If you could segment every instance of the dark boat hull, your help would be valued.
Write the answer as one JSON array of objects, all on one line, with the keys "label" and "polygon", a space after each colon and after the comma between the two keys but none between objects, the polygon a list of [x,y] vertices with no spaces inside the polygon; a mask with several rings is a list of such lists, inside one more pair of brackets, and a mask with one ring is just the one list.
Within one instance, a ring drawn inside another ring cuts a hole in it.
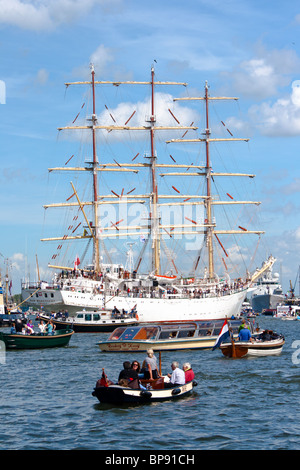
[{"label": "dark boat hull", "polygon": [[135,390],[128,387],[124,387],[117,385],[111,385],[107,387],[102,386],[100,387],[96,387],[92,393],[101,403],[106,403],[119,405],[128,403],[129,404],[142,404],[169,400],[181,398],[191,393],[197,384],[194,380],[184,385],[176,386],[172,388],[168,388],[156,390]]},{"label": "dark boat hull", "polygon": [[0,332],[0,341],[4,342],[7,349],[42,349],[47,348],[62,347],[68,345],[72,335],[74,332],[71,330],[67,330],[59,333],[55,331],[53,335],[41,334],[25,335],[27,334],[9,334]]},{"label": "dark boat hull", "polygon": [[[139,324],[134,318],[131,322],[123,321],[119,319],[110,321],[108,320],[104,320],[100,322],[88,322],[86,323],[69,320],[63,321],[65,320],[51,319],[57,330],[66,329],[70,328],[77,333],[100,333],[113,332],[117,327],[122,326],[135,326]],[[40,315],[39,318],[45,321],[49,321],[50,317]]]}]

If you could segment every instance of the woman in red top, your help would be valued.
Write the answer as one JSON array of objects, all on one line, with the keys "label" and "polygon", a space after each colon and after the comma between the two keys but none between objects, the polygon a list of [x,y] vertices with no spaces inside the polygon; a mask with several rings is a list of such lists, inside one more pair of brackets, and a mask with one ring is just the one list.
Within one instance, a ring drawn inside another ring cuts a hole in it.
[{"label": "woman in red top", "polygon": [[185,381],[186,383],[191,381],[193,380],[195,376],[190,364],[190,363],[187,362],[183,364],[183,369],[185,373]]}]

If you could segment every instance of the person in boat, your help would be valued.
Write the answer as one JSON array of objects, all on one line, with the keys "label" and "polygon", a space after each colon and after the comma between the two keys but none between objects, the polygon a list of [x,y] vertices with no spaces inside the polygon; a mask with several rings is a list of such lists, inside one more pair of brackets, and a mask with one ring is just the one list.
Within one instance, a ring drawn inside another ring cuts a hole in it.
[{"label": "person in boat", "polygon": [[135,369],[137,373],[142,376],[144,374],[141,374],[141,367],[139,362],[135,360],[134,360],[131,365],[131,367],[134,371]]},{"label": "person in boat", "polygon": [[187,362],[183,364],[183,370],[185,374],[185,381],[186,383],[192,381],[194,379],[195,375],[193,371],[190,363],[188,362]]},{"label": "person in boat", "polygon": [[16,327],[15,322],[12,322],[11,329],[11,334],[16,334],[17,330],[16,332]]},{"label": "person in boat", "polygon": [[260,336],[260,339],[263,341],[269,341],[275,339],[276,339],[277,335],[272,332],[274,331],[270,330],[264,330]]},{"label": "person in boat", "polygon": [[34,327],[31,321],[30,319],[26,325],[25,324],[26,334],[30,334],[29,335],[34,333]]},{"label": "person in boat", "polygon": [[238,333],[243,329],[249,329],[249,325],[247,321],[245,320],[247,319],[243,319],[241,325],[239,326]]},{"label": "person in boat", "polygon": [[15,323],[15,328],[17,333],[22,333],[23,324],[22,320],[18,318]]},{"label": "person in boat", "polygon": [[146,390],[146,386],[145,388],[140,382],[139,379],[144,377],[144,374],[140,373],[141,371],[141,367],[139,362],[135,360],[135,361],[132,362],[131,367],[132,370],[137,372],[138,376],[138,381],[137,383],[140,389],[145,390]]},{"label": "person in boat", "polygon": [[239,331],[238,338],[241,341],[248,341],[253,342],[253,339],[251,335],[250,329],[248,327],[244,327],[246,328],[243,328]]},{"label": "person in boat", "polygon": [[157,360],[152,349],[148,349],[147,352],[147,356],[143,362],[143,365],[142,369],[144,370],[144,378],[147,379],[154,380],[160,377],[158,369]]},{"label": "person in boat", "polygon": [[41,320],[38,326],[39,329],[41,333],[45,333],[46,331],[46,325],[43,320]]},{"label": "person in boat", "polygon": [[123,371],[122,369],[119,375],[118,381],[120,384],[120,381],[126,380],[129,382],[138,379],[138,374],[137,370],[133,369],[130,362],[129,361],[125,361],[123,364]]},{"label": "person in boat", "polygon": [[114,318],[119,318],[120,312],[117,308],[115,305],[112,311],[112,314]]},{"label": "person in boat", "polygon": [[173,387],[177,385],[183,385],[186,383],[186,379],[185,374],[183,370],[179,368],[179,365],[177,361],[173,361],[171,365],[172,370],[172,374],[168,374],[166,375],[170,378],[170,382],[165,382],[164,386],[167,388]]},{"label": "person in boat", "polygon": [[54,331],[56,327],[51,319],[47,324],[46,327],[46,331],[48,335],[53,335],[54,333]]}]

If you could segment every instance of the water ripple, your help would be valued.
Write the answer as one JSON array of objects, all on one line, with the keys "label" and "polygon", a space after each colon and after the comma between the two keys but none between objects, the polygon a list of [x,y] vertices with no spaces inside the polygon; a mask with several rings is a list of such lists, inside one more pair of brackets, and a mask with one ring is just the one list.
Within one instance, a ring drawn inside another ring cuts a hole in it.
[{"label": "water ripple", "polygon": [[285,334],[286,342],[283,353],[277,357],[257,358],[234,360],[223,357],[220,351],[192,351],[163,353],[163,371],[168,371],[171,362],[176,359],[181,363],[188,361],[192,363],[198,383],[196,390],[191,396],[174,402],[154,403],[143,406],[117,406],[99,404],[91,394],[103,366],[110,379],[116,380],[123,361],[137,358],[143,360],[143,354],[117,354],[101,353],[96,344],[102,335],[73,335],[69,348],[35,351],[6,351],[6,364],[1,366],[0,449],[40,450],[44,449],[79,450],[163,450],[270,449],[300,449],[300,414],[298,403],[300,376],[300,365],[294,364],[292,357],[295,350],[290,346],[300,335],[300,322],[283,322],[277,319],[260,317],[259,324]]}]

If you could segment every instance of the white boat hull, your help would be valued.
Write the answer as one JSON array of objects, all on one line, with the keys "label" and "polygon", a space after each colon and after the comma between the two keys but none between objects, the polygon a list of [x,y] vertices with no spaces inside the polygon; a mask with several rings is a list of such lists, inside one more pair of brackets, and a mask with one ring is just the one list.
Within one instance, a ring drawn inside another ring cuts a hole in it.
[{"label": "white boat hull", "polygon": [[[211,297],[195,298],[160,298],[124,296],[116,296],[106,297],[105,308],[112,309],[116,306],[120,310],[130,310],[136,306],[139,322],[185,321],[198,320],[213,320],[229,318],[238,316],[241,310],[242,304],[246,296],[247,290],[242,290],[235,293]],[[68,310],[70,315],[75,314],[80,309],[92,310],[104,307],[104,298],[103,294],[99,294],[95,295],[88,293],[58,290],[47,290],[47,298],[43,297],[43,290],[40,297],[33,296],[30,300],[30,304],[39,308],[43,307],[45,311],[51,311]],[[27,296],[31,293],[24,292],[23,297]]]},{"label": "white boat hull", "polygon": [[[240,357],[257,356],[255,357],[267,356],[280,355],[285,341],[282,337],[274,340],[264,341],[257,341],[251,342],[243,341],[239,341],[235,343],[235,349],[237,353],[236,357]],[[220,347],[220,348],[225,356],[232,357],[232,346],[223,344]]]},{"label": "white boat hull", "polygon": [[281,354],[284,342],[285,341],[279,340],[273,340],[275,341],[270,341],[266,344],[261,346],[250,343],[244,345],[248,347],[248,349],[247,356],[266,356],[277,355]]},{"label": "white boat hull", "polygon": [[120,309],[124,308],[125,310],[130,309],[136,306],[139,322],[153,322],[157,323],[165,321],[181,321],[204,320],[213,320],[229,318],[238,316],[243,302],[246,295],[246,290],[232,294],[220,296],[200,298],[177,298],[163,299],[157,298],[115,297],[106,302],[106,308],[112,308],[115,306]]}]

